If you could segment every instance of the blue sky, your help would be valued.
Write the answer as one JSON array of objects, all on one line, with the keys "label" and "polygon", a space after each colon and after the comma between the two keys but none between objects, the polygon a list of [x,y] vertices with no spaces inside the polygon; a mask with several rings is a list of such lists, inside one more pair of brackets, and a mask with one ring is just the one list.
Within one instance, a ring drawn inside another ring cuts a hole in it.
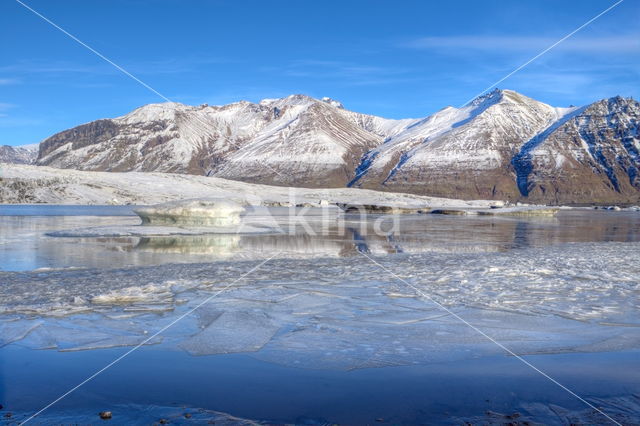
[{"label": "blue sky", "polygon": [[[458,106],[615,2],[608,0],[556,1],[390,1],[323,1],[67,0],[23,0],[23,1],[172,100],[190,104],[222,104],[244,99],[252,101],[296,93],[339,99],[348,109],[394,118],[423,117],[447,105]],[[0,144],[16,145],[37,142],[58,131],[99,118],[120,116],[143,104],[163,100],[39,18],[13,0],[0,1]],[[640,1],[626,0],[580,32],[499,85],[557,106],[578,105],[614,95],[640,97]]]}]

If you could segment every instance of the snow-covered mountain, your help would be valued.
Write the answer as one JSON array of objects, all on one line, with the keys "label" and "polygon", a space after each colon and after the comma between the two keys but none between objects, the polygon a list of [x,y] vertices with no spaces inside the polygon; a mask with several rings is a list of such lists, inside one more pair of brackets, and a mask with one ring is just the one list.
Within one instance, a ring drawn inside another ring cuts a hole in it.
[{"label": "snow-covered mountain", "polygon": [[403,120],[390,120],[346,111],[339,102],[327,98],[319,100],[302,95],[294,95],[281,99],[266,99],[257,104],[244,101],[223,106],[203,105],[196,107],[175,103],[154,104],[143,106],[122,117],[99,120],[58,133],[42,142],[38,164],[84,170],[129,171],[156,171],[213,175],[247,181],[294,185],[302,183],[317,187],[326,186],[344,186],[353,176],[353,171],[365,152],[379,145],[387,135],[403,127]]},{"label": "snow-covered mountain", "polygon": [[31,144],[27,145],[16,146],[4,145],[0,145],[0,162],[18,164],[32,164],[36,161],[38,154],[38,144]]},{"label": "snow-covered mountain", "polygon": [[401,187],[407,192],[418,192],[427,191],[434,194],[458,193],[464,197],[477,197],[509,199],[519,197],[511,160],[526,142],[568,113],[571,109],[555,108],[509,90],[496,90],[479,98],[462,108],[448,107],[412,125],[388,140],[384,144],[368,153],[351,185],[366,187],[384,187],[395,190]]},{"label": "snow-covered mountain", "polygon": [[350,186],[455,198],[524,200],[549,203],[584,202],[638,202],[640,198],[640,136],[638,132],[640,105],[637,101],[616,97],[582,107],[556,108],[509,90],[496,90],[461,108],[447,107],[423,119],[392,120],[345,110],[340,102],[327,98],[319,99],[298,95],[252,103],[244,101],[223,106],[191,106],[175,103],[147,105],[119,118],[94,121],[54,135],[41,143],[37,164],[85,170],[120,171],[158,171],[209,175],[250,182],[309,187],[333,187]]},{"label": "snow-covered mountain", "polygon": [[552,204],[565,203],[637,203],[640,199],[640,133],[640,102],[619,97],[599,101],[585,107],[555,108],[512,91],[497,90],[460,109],[446,108],[391,138],[378,148],[367,153],[351,185],[441,196],[451,194],[464,198],[492,198],[541,202]]}]

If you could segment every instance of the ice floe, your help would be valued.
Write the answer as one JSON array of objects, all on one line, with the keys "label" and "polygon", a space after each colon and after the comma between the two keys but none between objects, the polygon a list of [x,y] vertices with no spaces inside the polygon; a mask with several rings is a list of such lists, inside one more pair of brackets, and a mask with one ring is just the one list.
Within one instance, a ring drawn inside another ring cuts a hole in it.
[{"label": "ice floe", "polygon": [[[235,281],[258,264],[254,261],[179,264],[111,269],[56,270],[25,272],[0,272],[0,326],[5,344],[16,342],[29,347],[71,350],[136,344],[229,283],[234,284],[163,335],[161,344],[183,349],[196,356],[244,351],[263,361],[308,368],[352,369],[437,362],[500,354],[501,349],[363,257],[357,256],[348,258],[273,259],[240,281]],[[640,323],[636,314],[640,305],[638,257],[639,243],[576,243],[484,253],[434,253],[381,257],[376,260],[428,295],[519,354],[620,350],[640,347]]]},{"label": "ice floe", "polygon": [[135,208],[134,211],[142,220],[142,225],[176,226],[174,225],[205,227],[227,227],[231,225],[236,225],[240,223],[240,214],[244,212],[245,208],[238,203],[224,199],[194,199],[169,202],[146,207]]},{"label": "ice floe", "polygon": [[282,232],[281,230],[255,220],[251,221],[242,220],[241,216],[246,210],[244,206],[237,202],[224,199],[195,199],[170,202],[144,207],[137,207],[132,210],[141,218],[141,225],[114,225],[80,228],[48,232],[46,235],[54,237],[73,237],[80,238],[103,237],[133,237],[220,234],[246,234]]},{"label": "ice floe", "polygon": [[273,233],[282,232],[272,228],[243,224],[237,225],[229,225],[210,227],[154,226],[126,225],[122,226],[107,226],[80,228],[56,231],[46,233],[47,236],[56,237],[87,238],[102,237],[135,237],[193,235],[222,234],[246,234]]},{"label": "ice floe", "polygon": [[240,352],[255,352],[262,348],[274,335],[280,327],[266,313],[262,312],[230,311],[232,312],[221,312],[219,316],[199,333],[181,343],[180,347],[195,355],[204,355]]}]

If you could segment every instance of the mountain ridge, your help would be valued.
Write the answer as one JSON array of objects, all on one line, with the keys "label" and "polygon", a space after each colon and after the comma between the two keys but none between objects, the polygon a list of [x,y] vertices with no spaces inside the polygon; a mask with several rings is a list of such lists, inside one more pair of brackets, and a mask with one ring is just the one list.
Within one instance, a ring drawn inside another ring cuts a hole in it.
[{"label": "mountain ridge", "polygon": [[32,164],[36,161],[38,153],[38,144],[31,144],[27,145],[21,145],[17,146],[3,145],[0,146],[0,162],[3,162],[17,164]]},{"label": "mountain ridge", "polygon": [[154,171],[208,175],[249,182],[291,186],[320,187],[354,187],[467,199],[500,199],[549,203],[638,202],[640,198],[640,138],[638,130],[640,104],[631,98],[613,97],[580,107],[559,108],[548,105],[514,91],[495,89],[460,108],[446,107],[429,116],[416,119],[389,119],[347,110],[341,103],[330,98],[316,99],[300,94],[255,103],[242,101],[220,106],[192,106],[176,103],[148,104],[120,117],[93,121],[52,135],[41,143],[36,164],[83,170],[121,171]]}]

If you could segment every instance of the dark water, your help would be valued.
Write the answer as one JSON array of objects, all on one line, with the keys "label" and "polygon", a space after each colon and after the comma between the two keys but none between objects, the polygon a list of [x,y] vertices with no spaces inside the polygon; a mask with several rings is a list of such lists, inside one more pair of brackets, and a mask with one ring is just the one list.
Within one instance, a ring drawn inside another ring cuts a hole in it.
[{"label": "dark water", "polygon": [[[589,424],[608,424],[603,417],[588,417],[592,409],[512,357],[498,356],[460,362],[346,371],[298,369],[266,363],[241,354],[194,357],[178,352],[146,347],[121,362],[51,408],[41,420],[51,419],[53,423],[66,418],[82,423],[98,423],[97,413],[106,410],[114,412],[113,423],[153,423],[166,416],[164,407],[175,407],[174,413],[195,412],[201,406],[245,418],[299,424],[461,424],[466,420],[483,424],[491,420],[499,424],[507,424],[510,420],[499,415],[521,414],[520,421],[535,421],[539,424],[562,424],[557,415],[545,407],[550,404]],[[3,381],[12,384],[0,391],[0,399],[22,418],[42,407],[44,401],[51,401],[86,378],[88,372],[96,371],[123,353],[125,349],[115,349],[69,353],[49,351],[31,351],[13,347],[4,350]],[[640,372],[637,368],[640,352],[562,354],[526,357],[529,361],[580,395],[589,395],[591,402],[602,398],[599,405],[612,412],[620,402],[610,395],[628,395],[638,391]],[[639,410],[640,401],[626,396],[624,410]],[[172,424],[186,420],[178,417]]]}]

